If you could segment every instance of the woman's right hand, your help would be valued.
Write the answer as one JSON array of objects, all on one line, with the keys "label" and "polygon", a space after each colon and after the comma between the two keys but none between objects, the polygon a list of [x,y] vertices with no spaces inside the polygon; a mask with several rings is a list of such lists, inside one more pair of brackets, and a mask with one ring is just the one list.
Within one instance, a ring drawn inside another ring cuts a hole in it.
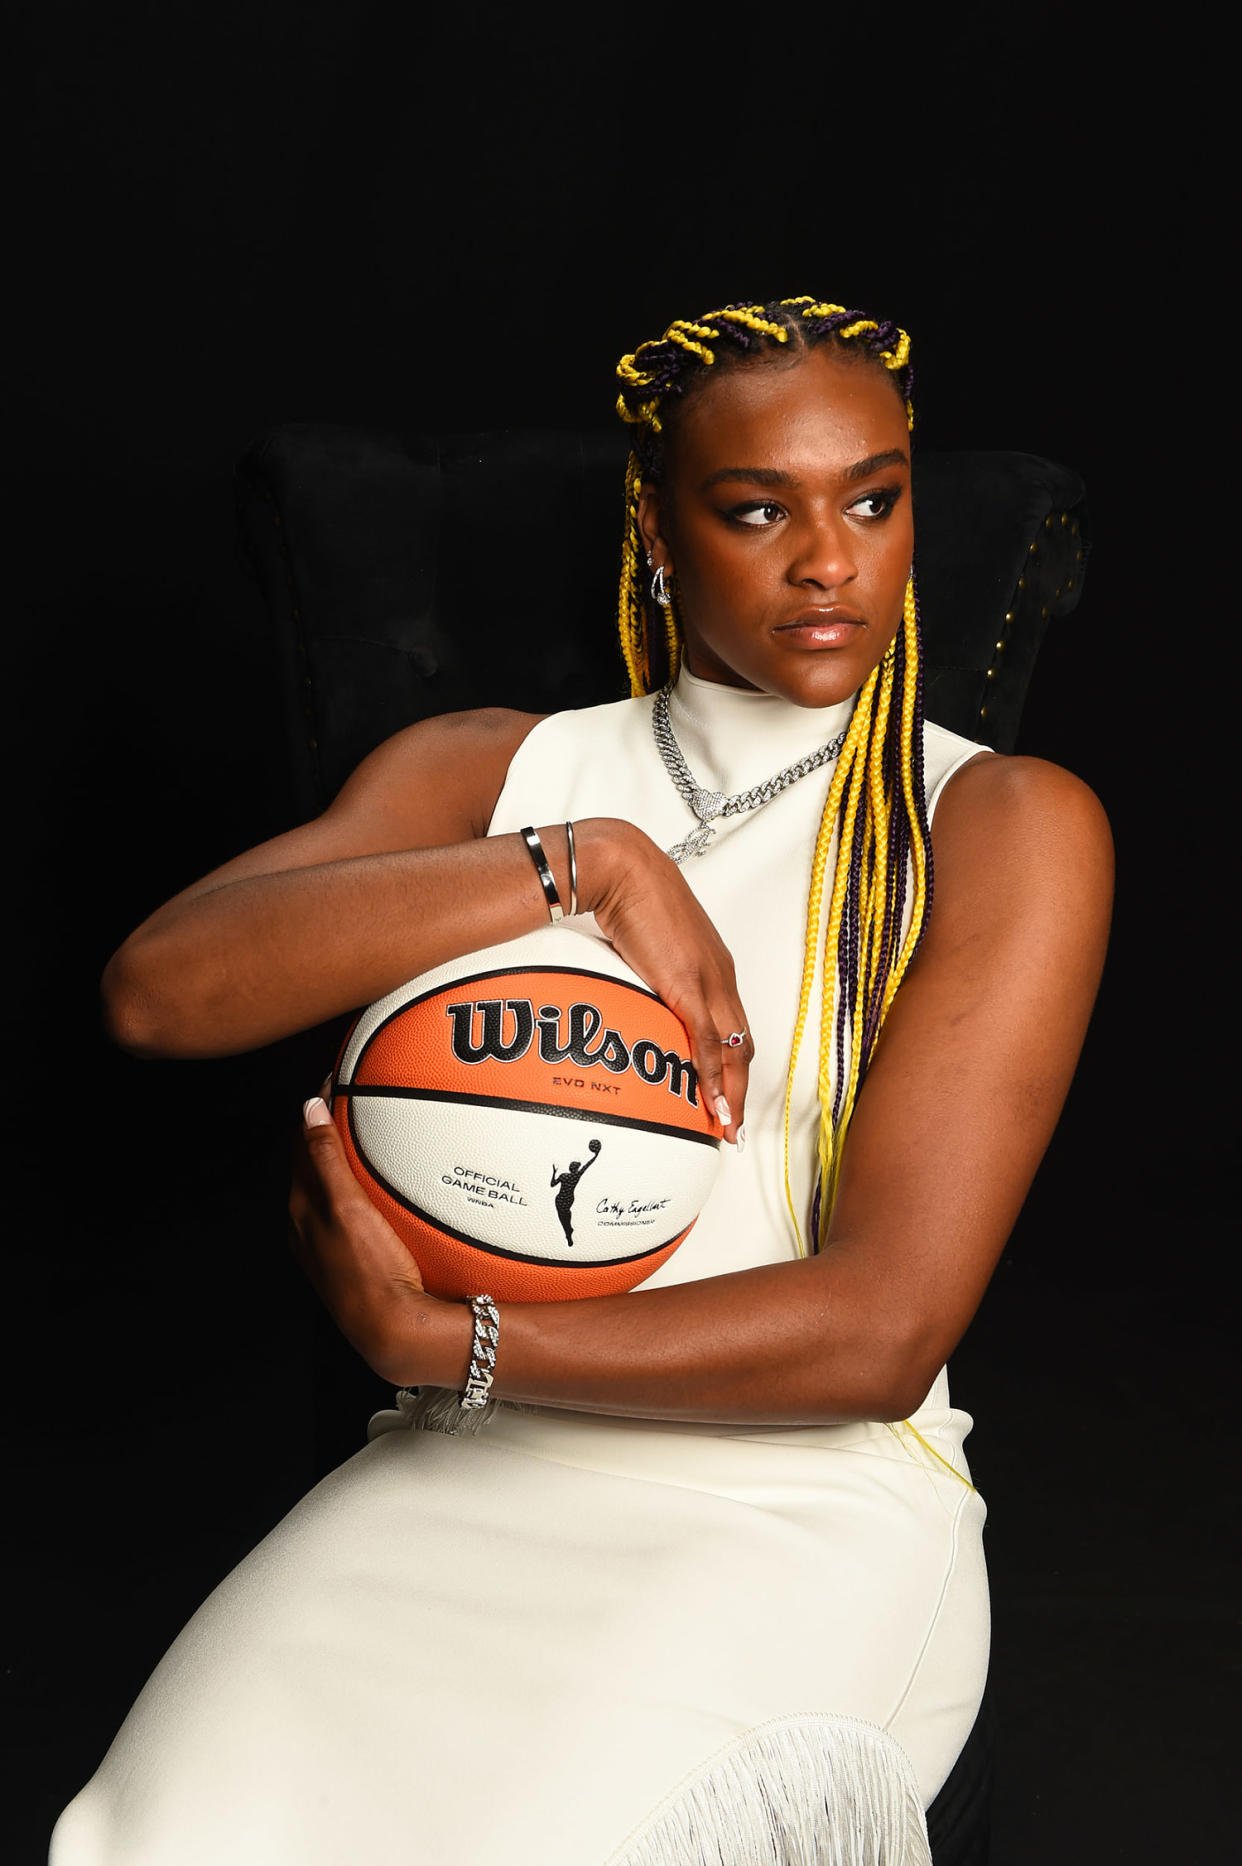
[{"label": "woman's right hand", "polygon": [[[739,998],[732,956],[678,867],[645,833],[622,819],[592,818],[574,822],[580,876],[579,899],[581,910],[592,912],[601,933],[610,940],[619,956],[681,1018],[690,1038],[692,1060],[706,1105],[717,1110],[729,1140],[736,1142],[744,1117],[749,1065],[754,1052],[745,1011]],[[730,1048],[725,1039],[741,1031],[743,1044]]]}]

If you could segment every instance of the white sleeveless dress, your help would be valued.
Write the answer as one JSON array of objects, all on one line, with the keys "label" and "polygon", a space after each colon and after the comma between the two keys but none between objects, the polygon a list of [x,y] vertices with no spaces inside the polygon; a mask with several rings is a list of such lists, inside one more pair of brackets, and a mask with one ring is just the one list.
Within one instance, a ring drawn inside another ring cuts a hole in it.
[{"label": "white sleeveless dress", "polygon": [[[875,1422],[791,1429],[689,1424],[497,1405],[484,1418],[406,1398],[372,1423],[371,1443],[314,1489],[209,1598],[158,1665],[93,1779],[60,1817],[51,1866],[713,1866],[928,1866],[924,1813],[969,1733],[981,1699],[989,1652],[982,1499],[963,1481],[969,1416],[951,1407],[943,1371],[911,1422],[919,1434]],[[808,775],[758,811],[719,822],[712,848],[682,869],[729,944],[755,1045],[742,1156],[726,1146],[718,1182],[693,1232],[644,1288],[792,1259],[797,1249],[783,1191],[783,1096],[801,969],[810,859],[832,767]],[[536,726],[512,761],[490,833],[591,815],[626,816],[668,848],[695,826],[654,749],[649,698],[556,715]],[[730,794],[761,782],[838,734],[851,705],[816,711],[683,675],[671,699],[672,726],[698,783]],[[810,1039],[797,1069],[790,1161],[805,1233],[814,1174],[817,1039]],[[977,745],[929,725],[924,743],[929,804]]]}]

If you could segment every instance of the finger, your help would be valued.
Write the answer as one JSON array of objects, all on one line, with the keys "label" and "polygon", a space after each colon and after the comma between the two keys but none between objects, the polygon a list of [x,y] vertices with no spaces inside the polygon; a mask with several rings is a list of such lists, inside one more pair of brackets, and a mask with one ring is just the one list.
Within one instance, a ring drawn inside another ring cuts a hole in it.
[{"label": "finger", "polygon": [[292,1141],[291,1154],[291,1182],[289,1200],[289,1210],[295,1224],[299,1227],[308,1209],[323,1206],[323,1191],[320,1177],[313,1164],[307,1145],[310,1130],[309,1119],[313,1106],[313,1097],[303,1104],[302,1117]]},{"label": "finger", "polygon": [[743,1019],[739,1019],[729,1030],[743,1033],[743,1043],[739,1046],[724,1046],[722,1054],[726,1098],[729,1102],[734,1118],[734,1139],[740,1150],[744,1143],[743,1131],[750,1065],[754,1053],[753,1045]]},{"label": "finger", "polygon": [[689,1038],[690,1058],[697,1077],[699,1095],[703,1103],[724,1126],[732,1113],[725,1101],[724,1081],[719,1049],[711,1021],[702,1010],[696,1017],[684,1005],[680,1005],[677,1012]]},{"label": "finger", "polygon": [[[690,1035],[692,1057],[704,1102],[720,1122],[727,1141],[734,1142],[744,1103],[745,1080],[736,1078],[732,1084],[726,1080],[725,1055],[715,1017],[704,1007],[696,1014],[688,1015],[683,1006],[680,1013]],[[731,1085],[741,1095],[736,1106],[730,1092]]]},{"label": "finger", "polygon": [[347,1159],[339,1131],[321,1097],[313,1097],[304,1104],[302,1133],[295,1153],[294,1182],[314,1209],[325,1214],[338,1213],[364,1197]]},{"label": "finger", "polygon": [[720,1063],[721,1094],[728,1107],[730,1117],[724,1124],[728,1130],[727,1137],[736,1144],[744,1122],[750,1065],[754,1052],[744,1009],[734,999],[714,1008],[711,1019]]}]

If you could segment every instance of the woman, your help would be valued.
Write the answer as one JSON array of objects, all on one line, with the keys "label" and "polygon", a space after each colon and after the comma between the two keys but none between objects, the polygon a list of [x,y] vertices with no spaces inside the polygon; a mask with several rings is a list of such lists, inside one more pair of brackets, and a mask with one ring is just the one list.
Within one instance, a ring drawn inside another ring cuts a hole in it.
[{"label": "woman", "polygon": [[[634,425],[620,611],[632,700],[543,719],[492,710],[414,725],[368,758],[323,817],[230,863],[153,914],[110,963],[105,994],[117,1038],[139,1054],[211,1055],[261,1044],[376,998],[436,964],[546,925],[551,897],[569,902],[572,821],[579,909],[685,1021],[699,1078],[731,1142],[709,1204],[683,1246],[637,1293],[565,1304],[501,1304],[490,1385],[472,1308],[426,1295],[412,1259],[351,1178],[323,1100],[310,1101],[292,1208],[301,1259],[339,1325],[372,1367],[406,1391],[363,1451],[322,1483],[213,1594],[159,1666],[94,1780],[61,1818],[54,1866],[391,1860],[572,1866],[928,1859],[923,1816],[975,1720],[988,1658],[981,1501],[970,1485],[943,1366],[976,1308],[1051,1132],[1071,1077],[1102,965],[1110,891],[1110,839],[1096,800],[1074,777],[1036,760],[998,757],[921,720],[904,334],[836,306],[799,298],[680,322],[621,362],[621,414]],[[533,825],[553,874],[550,897],[521,830]],[[542,558],[555,574],[555,518],[543,514]]]}]

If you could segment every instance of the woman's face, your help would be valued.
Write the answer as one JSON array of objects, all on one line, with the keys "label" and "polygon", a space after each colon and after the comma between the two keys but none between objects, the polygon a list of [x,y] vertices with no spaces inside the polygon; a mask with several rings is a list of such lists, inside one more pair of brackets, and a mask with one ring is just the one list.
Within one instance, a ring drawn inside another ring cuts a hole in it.
[{"label": "woman's face", "polygon": [[711,375],[676,417],[661,485],[645,487],[638,516],[654,563],[673,573],[690,672],[724,684],[768,691],[810,708],[836,704],[854,693],[880,661],[900,622],[913,548],[908,429],[903,400],[882,367],[841,359],[830,346],[821,346],[791,364],[760,364]]}]

